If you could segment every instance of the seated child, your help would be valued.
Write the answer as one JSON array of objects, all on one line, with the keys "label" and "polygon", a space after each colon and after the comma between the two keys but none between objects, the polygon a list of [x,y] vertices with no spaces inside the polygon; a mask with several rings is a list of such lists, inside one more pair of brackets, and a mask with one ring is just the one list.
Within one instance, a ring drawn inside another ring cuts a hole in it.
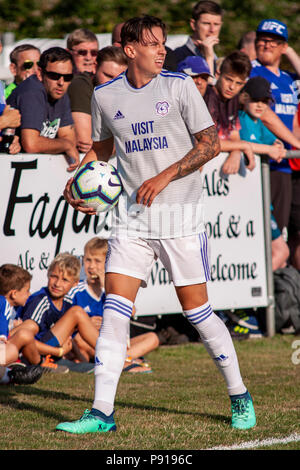
[{"label": "seated child", "polygon": [[[105,298],[104,286],[105,270],[105,261],[108,247],[107,240],[98,237],[94,237],[86,243],[84,248],[83,265],[86,279],[80,282],[70,291],[68,296],[72,301],[73,305],[78,305],[82,307],[89,316],[92,322],[99,332],[102,323],[103,309]],[[123,371],[138,372],[150,372],[150,367],[134,361],[139,357],[154,349],[159,345],[153,342],[152,336],[156,334],[149,333],[138,338],[130,340],[130,345],[128,345],[127,358]],[[79,332],[73,340],[73,348],[72,352],[74,360],[85,361],[94,361],[95,349],[86,343]]]},{"label": "seated child", "polygon": [[[99,331],[102,321],[104,301],[105,301],[104,282],[105,261],[107,250],[107,240],[98,237],[94,237],[86,243],[84,249],[83,264],[85,279],[81,281],[74,287],[70,290],[68,297],[72,300],[72,304],[81,306],[88,315],[97,330]],[[87,361],[94,360],[95,351],[83,339],[78,332],[73,340],[73,345],[74,349],[72,352],[77,354],[78,358]]]},{"label": "seated child", "polygon": [[37,349],[42,356],[53,356],[58,359],[68,353],[72,347],[71,335],[78,330],[82,337],[91,347],[95,348],[96,343],[98,336],[98,331],[91,321],[87,313],[79,306],[72,306],[72,301],[67,295],[71,288],[75,286],[79,280],[80,268],[80,262],[77,257],[68,253],[61,253],[56,256],[48,268],[48,282],[47,287],[44,287],[30,296],[20,315],[23,321],[23,325],[30,329],[34,333],[36,341]]},{"label": "seated child", "polygon": [[[15,331],[10,327],[16,314],[15,308],[25,305],[30,293],[31,274],[22,268],[12,264],[5,264],[0,267],[0,369],[0,383],[11,383],[28,384],[36,382],[41,376],[43,371],[39,365],[40,357],[35,347],[34,336],[30,330],[23,328]],[[20,352],[27,358],[34,367],[8,367],[11,363],[18,361]]]}]

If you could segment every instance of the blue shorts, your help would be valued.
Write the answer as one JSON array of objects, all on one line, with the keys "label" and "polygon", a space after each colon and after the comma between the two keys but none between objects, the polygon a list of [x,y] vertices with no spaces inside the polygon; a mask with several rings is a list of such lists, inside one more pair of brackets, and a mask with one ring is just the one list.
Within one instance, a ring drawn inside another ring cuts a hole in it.
[{"label": "blue shorts", "polygon": [[54,336],[50,329],[49,331],[44,334],[40,340],[42,342],[50,346],[56,347],[60,347],[60,344],[58,340],[55,335]]}]

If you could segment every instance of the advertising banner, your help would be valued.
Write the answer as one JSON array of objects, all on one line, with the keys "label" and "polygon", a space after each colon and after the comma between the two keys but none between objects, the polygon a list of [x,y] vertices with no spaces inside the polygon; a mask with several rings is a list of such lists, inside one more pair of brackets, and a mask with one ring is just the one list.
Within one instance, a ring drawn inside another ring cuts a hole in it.
[{"label": "advertising banner", "polygon": [[[22,266],[32,274],[32,293],[47,284],[47,269],[54,256],[59,252],[68,251],[79,257],[83,255],[83,245],[95,235],[109,239],[111,213],[90,217],[74,210],[63,198],[63,191],[70,174],[66,171],[67,165],[63,155],[37,155],[24,154],[16,156],[1,155],[0,167],[3,178],[0,190],[1,196],[1,241],[0,264],[13,263]],[[211,280],[208,284],[209,299],[216,310],[266,306],[267,302],[262,190],[259,157],[256,157],[257,165],[252,173],[245,169],[238,174],[226,178],[219,172],[226,155],[221,153],[217,158],[207,164],[202,172],[203,188],[205,196],[205,217],[211,255]],[[147,288],[140,289],[136,302],[137,315],[149,315],[181,312],[181,308],[167,272],[159,261],[155,260]]]}]

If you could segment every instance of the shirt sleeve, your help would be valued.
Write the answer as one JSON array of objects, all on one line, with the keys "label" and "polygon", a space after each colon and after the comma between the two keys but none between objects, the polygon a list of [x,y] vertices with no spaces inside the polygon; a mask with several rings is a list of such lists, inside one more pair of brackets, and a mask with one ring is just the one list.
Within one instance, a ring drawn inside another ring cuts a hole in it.
[{"label": "shirt sleeve", "polygon": [[47,297],[45,296],[34,296],[31,298],[29,298],[26,304],[22,309],[20,313],[20,316],[23,321],[30,319],[34,321],[39,325],[41,324],[43,316],[47,311]]},{"label": "shirt sleeve", "polygon": [[197,133],[205,129],[214,125],[212,118],[204,101],[201,94],[194,83],[191,77],[187,77],[183,83],[183,87],[180,99],[181,114],[186,124],[189,131],[192,135]]},{"label": "shirt sleeve", "polygon": [[68,89],[68,93],[70,100],[71,108],[71,112],[79,112],[91,115],[91,100],[93,92],[93,85],[91,79],[83,75],[79,74],[80,75],[74,77]]},{"label": "shirt sleeve", "polygon": [[41,90],[36,90],[25,93],[20,93],[16,101],[16,106],[12,105],[17,108],[20,112],[21,116],[21,129],[34,129],[40,132],[43,128],[43,123],[45,120],[44,110],[45,108],[45,99],[43,94]]},{"label": "shirt sleeve", "polygon": [[100,106],[98,102],[94,91],[92,98],[91,104],[92,116],[92,138],[94,142],[99,142],[107,139],[113,136],[113,135],[109,128],[107,127],[103,118],[103,114]]},{"label": "shirt sleeve", "polygon": [[0,340],[2,336],[2,338],[6,338],[7,340],[9,329],[9,321],[7,317],[5,315],[5,302],[2,301],[2,297],[0,300]]}]

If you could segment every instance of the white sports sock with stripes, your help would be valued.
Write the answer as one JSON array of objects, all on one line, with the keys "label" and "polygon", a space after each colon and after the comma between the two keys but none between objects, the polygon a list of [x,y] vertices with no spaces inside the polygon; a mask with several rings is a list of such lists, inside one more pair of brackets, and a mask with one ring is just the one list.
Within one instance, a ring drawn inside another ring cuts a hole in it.
[{"label": "white sports sock with stripes", "polygon": [[130,300],[115,294],[108,294],[105,301],[103,313],[103,320],[100,331],[95,350],[95,392],[93,408],[97,409],[108,415],[112,413],[114,406],[114,401],[120,376],[122,372],[126,356],[127,347],[128,327],[132,312],[133,304]]},{"label": "white sports sock with stripes", "polygon": [[231,336],[226,326],[223,322],[213,311],[208,301],[206,304],[192,310],[184,311],[185,316],[198,332],[203,343],[206,349],[212,358],[225,379],[229,395],[233,395],[245,393],[247,389],[244,384],[241,376],[237,357]]}]

